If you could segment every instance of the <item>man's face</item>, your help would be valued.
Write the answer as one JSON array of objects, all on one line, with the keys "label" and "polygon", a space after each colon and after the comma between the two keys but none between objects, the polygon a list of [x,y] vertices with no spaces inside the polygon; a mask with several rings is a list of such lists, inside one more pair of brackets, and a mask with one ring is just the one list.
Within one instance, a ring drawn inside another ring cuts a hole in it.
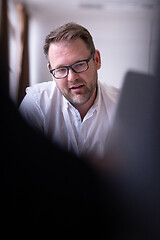
[{"label": "man's face", "polygon": [[[91,97],[96,93],[97,81],[97,71],[100,67],[101,63],[100,62],[100,55],[98,50],[96,50],[93,58],[89,62],[89,68],[86,72],[76,73],[71,69],[69,69],[69,73],[67,77],[60,79],[53,78],[57,85],[57,86],[66,99],[70,102],[75,106],[78,105],[82,105],[88,102]],[[51,43],[49,50],[49,54],[48,52],[51,68],[51,69],[60,68],[58,67],[68,66],[78,61],[84,60],[89,58],[91,54],[87,48],[85,43],[82,39],[78,38],[70,43],[66,43],[65,41],[57,43]]]}]

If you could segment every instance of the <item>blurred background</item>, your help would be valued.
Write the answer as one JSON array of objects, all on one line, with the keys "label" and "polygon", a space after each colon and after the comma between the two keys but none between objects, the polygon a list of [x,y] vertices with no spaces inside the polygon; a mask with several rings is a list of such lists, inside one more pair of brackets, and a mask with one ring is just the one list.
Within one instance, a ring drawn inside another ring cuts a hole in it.
[{"label": "blurred background", "polygon": [[123,80],[125,75],[128,70],[134,70],[140,72],[154,74],[156,63],[156,54],[158,50],[158,36],[160,0],[82,0],[18,0],[8,0],[9,32],[9,61],[10,73],[9,88],[10,94],[14,102],[20,103],[25,93],[26,86],[45,81],[52,80],[46,66],[47,62],[43,53],[43,46],[46,35],[52,30],[61,24],[72,21],[82,25],[88,29],[93,37],[96,48],[100,50],[102,59],[102,66],[99,72],[99,80],[119,88],[122,86]]}]

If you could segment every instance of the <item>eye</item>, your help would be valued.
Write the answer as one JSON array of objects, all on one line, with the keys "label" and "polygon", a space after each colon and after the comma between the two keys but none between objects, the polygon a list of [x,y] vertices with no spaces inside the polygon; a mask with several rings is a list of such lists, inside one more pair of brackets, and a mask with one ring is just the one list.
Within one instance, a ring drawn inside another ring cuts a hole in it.
[{"label": "eye", "polygon": [[56,72],[54,73],[59,74],[64,74],[66,72],[66,68],[61,68],[54,71]]},{"label": "eye", "polygon": [[82,71],[86,69],[87,65],[88,64],[84,61],[80,62],[79,62],[75,64],[72,66],[74,70],[78,71]]},{"label": "eye", "polygon": [[85,65],[87,63],[85,62],[80,62],[76,64],[73,66],[80,67],[81,67]]},{"label": "eye", "polygon": [[54,75],[56,78],[60,78],[64,77],[67,73],[67,69],[65,68],[58,68],[60,69],[55,69],[54,71]]}]

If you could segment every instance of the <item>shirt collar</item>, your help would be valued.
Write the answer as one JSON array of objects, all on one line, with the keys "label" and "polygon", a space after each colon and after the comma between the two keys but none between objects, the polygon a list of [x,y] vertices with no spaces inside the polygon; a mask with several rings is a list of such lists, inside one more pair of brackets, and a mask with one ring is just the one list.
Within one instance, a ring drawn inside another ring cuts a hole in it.
[{"label": "shirt collar", "polygon": [[100,106],[101,102],[101,93],[99,81],[97,81],[97,95],[95,100],[94,103],[90,109],[96,110],[94,109],[96,109]]}]

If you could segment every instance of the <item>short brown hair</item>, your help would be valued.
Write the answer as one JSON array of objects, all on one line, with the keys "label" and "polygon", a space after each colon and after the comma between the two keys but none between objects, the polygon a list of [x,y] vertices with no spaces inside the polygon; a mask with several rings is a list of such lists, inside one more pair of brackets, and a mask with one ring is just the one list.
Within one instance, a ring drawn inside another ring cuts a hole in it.
[{"label": "short brown hair", "polygon": [[95,48],[92,37],[88,30],[82,26],[73,22],[71,22],[60,26],[56,29],[49,33],[51,34],[47,35],[43,49],[44,49],[44,53],[48,59],[48,53],[51,42],[52,43],[63,41],[65,40],[68,41],[76,40],[77,38],[81,38],[86,44],[87,47],[90,51],[92,54],[95,50]]}]

